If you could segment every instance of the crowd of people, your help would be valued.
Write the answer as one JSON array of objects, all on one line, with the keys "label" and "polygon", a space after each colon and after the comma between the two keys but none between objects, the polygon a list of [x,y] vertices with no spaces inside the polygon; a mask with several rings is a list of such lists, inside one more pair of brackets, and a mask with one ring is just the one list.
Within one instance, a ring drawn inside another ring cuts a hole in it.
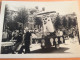
[{"label": "crowd of people", "polygon": [[[16,30],[12,32],[7,29],[4,30],[2,37],[2,42],[11,42],[9,41],[14,42],[15,42],[14,46],[12,48],[12,52],[13,54],[17,52],[20,53],[30,53],[30,46],[31,42],[30,44],[31,40],[31,36],[33,36],[33,35],[30,30],[26,27],[24,30],[25,31],[20,30]],[[68,35],[66,34],[70,32],[63,31],[58,29],[57,31],[56,29],[56,35],[61,35],[59,36],[64,35],[65,37],[68,36],[74,40],[75,34],[76,34],[74,30],[72,30],[72,33]],[[25,52],[24,50],[25,48]],[[73,41],[72,40],[72,42],[73,42]]]},{"label": "crowd of people", "polygon": [[25,53],[30,53],[30,43],[31,33],[27,27],[26,29],[25,27],[24,32],[21,30],[16,30],[12,32],[8,31],[8,29],[4,29],[6,30],[3,32],[2,38],[2,42],[8,42],[12,41],[15,42],[14,46],[12,48],[12,53],[17,53],[15,52],[22,53],[24,48],[25,50],[24,54]]}]

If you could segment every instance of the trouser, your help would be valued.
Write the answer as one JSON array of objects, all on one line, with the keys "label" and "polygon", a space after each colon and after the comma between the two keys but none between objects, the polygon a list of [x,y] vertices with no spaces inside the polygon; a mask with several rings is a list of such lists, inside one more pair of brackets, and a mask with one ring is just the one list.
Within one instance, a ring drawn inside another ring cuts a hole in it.
[{"label": "trouser", "polygon": [[30,53],[30,44],[29,43],[25,43],[25,53]]},{"label": "trouser", "polygon": [[24,46],[22,46],[18,53],[21,54],[23,52]]},{"label": "trouser", "polygon": [[23,52],[23,46],[19,49],[21,50],[18,50],[19,46],[21,43],[22,42],[19,42],[15,44],[13,49],[12,53],[16,52],[20,53],[19,54]]}]

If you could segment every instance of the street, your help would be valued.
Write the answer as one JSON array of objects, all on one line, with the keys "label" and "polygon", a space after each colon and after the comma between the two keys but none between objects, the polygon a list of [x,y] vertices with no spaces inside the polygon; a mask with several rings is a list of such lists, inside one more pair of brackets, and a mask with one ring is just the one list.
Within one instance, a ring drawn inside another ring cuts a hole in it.
[{"label": "street", "polygon": [[60,48],[58,49],[57,50],[54,46],[49,48],[41,49],[40,44],[32,44],[31,49],[30,47],[31,53],[65,53],[78,54],[80,53],[79,50],[80,52],[80,47],[79,43],[76,36],[75,38],[74,38],[74,40],[76,41],[72,42],[73,41],[70,37],[68,40],[66,40],[64,44],[60,44]]}]

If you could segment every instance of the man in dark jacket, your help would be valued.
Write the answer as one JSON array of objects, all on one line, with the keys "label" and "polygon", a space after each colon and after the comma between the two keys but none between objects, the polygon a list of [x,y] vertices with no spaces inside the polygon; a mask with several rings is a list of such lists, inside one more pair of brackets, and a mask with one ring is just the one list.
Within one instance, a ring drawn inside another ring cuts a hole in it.
[{"label": "man in dark jacket", "polygon": [[24,30],[26,31],[24,40],[25,42],[25,53],[30,53],[30,40],[31,34],[28,29],[28,28]]}]

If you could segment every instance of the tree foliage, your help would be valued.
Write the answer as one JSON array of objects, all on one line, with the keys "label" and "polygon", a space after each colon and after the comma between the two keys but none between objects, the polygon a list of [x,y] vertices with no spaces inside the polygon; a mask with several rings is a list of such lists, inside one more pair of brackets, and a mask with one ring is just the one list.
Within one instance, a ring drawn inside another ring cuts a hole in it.
[{"label": "tree foliage", "polygon": [[64,28],[67,28],[68,22],[66,18],[67,17],[63,17],[63,21],[62,24]]},{"label": "tree foliage", "polygon": [[72,25],[73,22],[71,18],[72,17],[69,17],[68,22],[68,29],[72,28],[72,27],[73,23]]},{"label": "tree foliage", "polygon": [[61,20],[59,16],[57,16],[56,19],[55,24],[54,22],[55,29],[59,29],[60,28],[62,24],[61,25]]},{"label": "tree foliage", "polygon": [[22,8],[18,10],[18,15],[15,19],[17,23],[18,22],[25,24],[28,20],[28,10],[27,12],[26,8]]},{"label": "tree foliage", "polygon": [[40,17],[36,17],[35,20],[35,24],[38,25],[42,26],[42,22]]},{"label": "tree foliage", "polygon": [[14,31],[14,30],[18,29],[18,25],[17,22],[13,21],[11,21],[7,23],[7,27],[8,26],[10,31]]},{"label": "tree foliage", "polygon": [[73,21],[73,26],[76,26],[77,24],[77,18],[74,18]]}]

